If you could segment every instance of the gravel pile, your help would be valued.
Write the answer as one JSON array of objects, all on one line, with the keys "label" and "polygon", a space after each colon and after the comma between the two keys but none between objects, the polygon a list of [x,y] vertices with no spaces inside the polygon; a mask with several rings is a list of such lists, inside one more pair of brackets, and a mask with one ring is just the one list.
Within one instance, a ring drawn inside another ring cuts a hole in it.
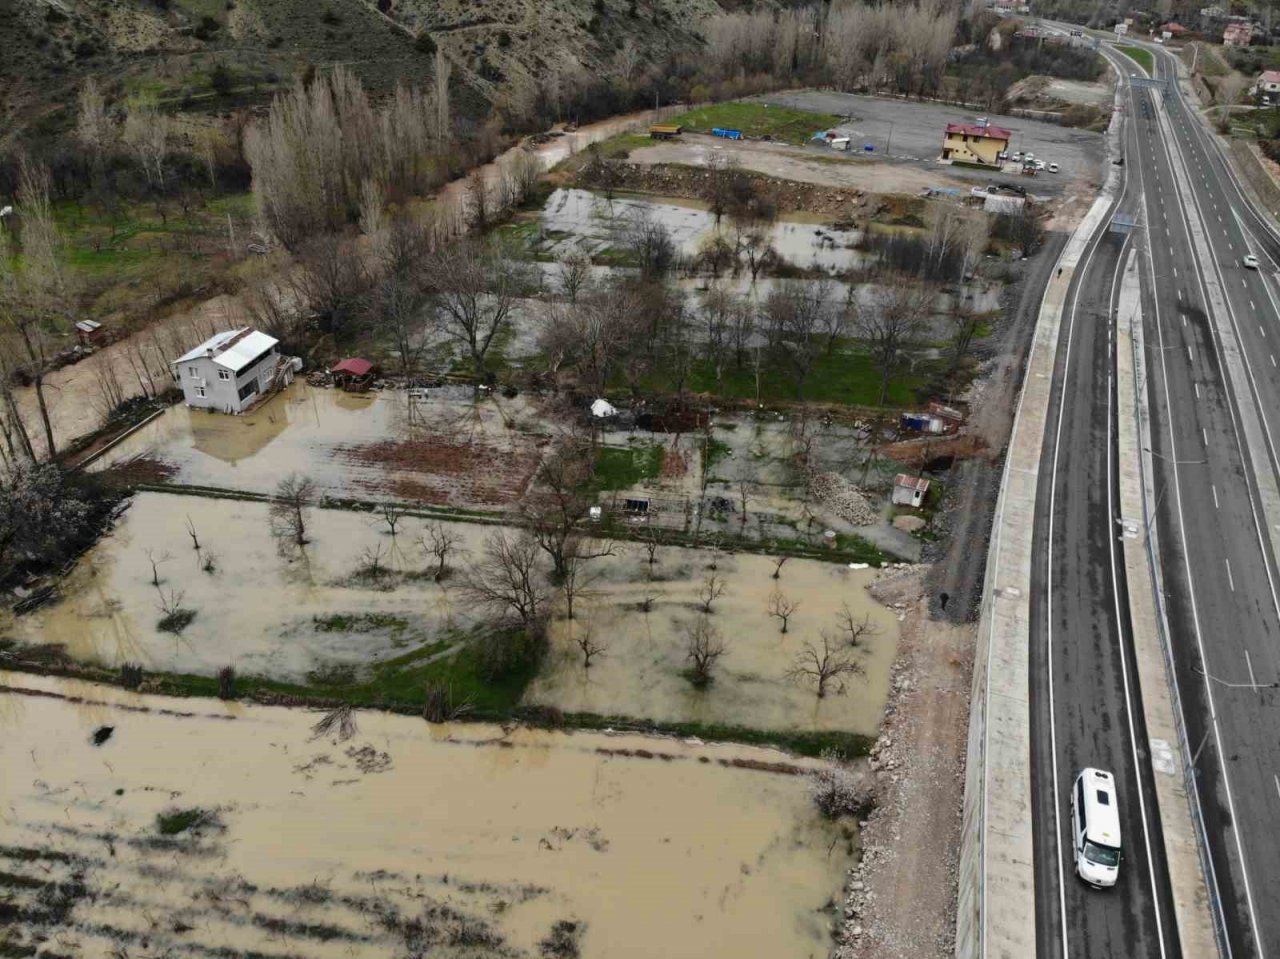
[{"label": "gravel pile", "polygon": [[810,492],[821,504],[831,510],[841,518],[856,526],[866,526],[875,524],[880,519],[860,490],[837,472],[825,472],[814,475],[810,482]]}]

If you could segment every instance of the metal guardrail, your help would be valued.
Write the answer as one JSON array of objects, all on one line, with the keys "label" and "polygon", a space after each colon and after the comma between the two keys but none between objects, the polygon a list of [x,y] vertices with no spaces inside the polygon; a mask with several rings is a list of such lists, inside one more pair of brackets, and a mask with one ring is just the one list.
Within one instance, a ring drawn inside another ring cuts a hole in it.
[{"label": "metal guardrail", "polygon": [[[1206,883],[1212,920],[1220,955],[1229,958],[1232,954],[1227,934],[1225,913],[1208,844],[1207,827],[1202,815],[1192,749],[1185,722],[1168,624],[1164,592],[1160,585],[1163,579],[1155,550],[1156,517],[1147,495],[1148,458],[1144,455],[1139,455],[1139,469],[1142,476],[1143,505],[1146,533],[1144,537],[1149,566],[1151,571],[1150,582],[1157,611],[1157,629],[1173,706],[1174,721],[1181,747],[1183,784],[1190,810],[1202,872],[1210,880]],[[1147,408],[1141,401],[1141,392],[1146,386],[1148,374],[1144,356],[1139,352],[1138,337],[1130,337],[1134,368],[1134,400],[1140,432],[1144,423],[1149,434],[1151,424]],[[1210,723],[1216,722],[1216,717],[1210,717]]]}]

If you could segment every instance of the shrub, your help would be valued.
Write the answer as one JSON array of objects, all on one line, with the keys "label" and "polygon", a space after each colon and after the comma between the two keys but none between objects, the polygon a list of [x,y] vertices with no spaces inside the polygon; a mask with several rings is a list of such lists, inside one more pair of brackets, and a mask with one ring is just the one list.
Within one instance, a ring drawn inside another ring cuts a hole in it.
[{"label": "shrub", "polygon": [[434,55],[436,48],[436,44],[430,33],[423,31],[416,36],[414,43],[416,49],[421,53],[428,55]]},{"label": "shrub", "polygon": [[164,836],[172,836],[187,832],[197,832],[201,827],[217,825],[217,819],[215,814],[197,807],[185,810],[175,809],[170,809],[157,814],[156,821],[157,830]]},{"label": "shrub", "polygon": [[810,772],[809,788],[811,797],[821,813],[828,818],[835,819],[844,816],[865,817],[875,805],[870,787],[865,778],[859,775],[833,752],[823,752],[824,765]]}]

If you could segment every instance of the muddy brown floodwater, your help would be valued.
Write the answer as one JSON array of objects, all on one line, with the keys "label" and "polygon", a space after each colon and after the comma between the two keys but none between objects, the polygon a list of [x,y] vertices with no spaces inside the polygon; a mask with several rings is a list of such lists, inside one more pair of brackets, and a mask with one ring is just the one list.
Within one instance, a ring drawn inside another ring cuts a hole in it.
[{"label": "muddy brown floodwater", "polygon": [[[44,939],[52,953],[90,957],[187,955],[291,957],[534,956],[557,922],[587,957],[821,957],[829,952],[830,902],[849,863],[851,836],[815,815],[802,776],[733,764],[783,761],[775,751],[635,737],[428,724],[403,717],[359,713],[357,735],[343,743],[312,737],[315,715],[287,709],[146,697],[87,684],[0,673],[0,897],[6,909],[0,944],[17,951]],[[95,747],[93,733],[113,726],[111,738]]]}]

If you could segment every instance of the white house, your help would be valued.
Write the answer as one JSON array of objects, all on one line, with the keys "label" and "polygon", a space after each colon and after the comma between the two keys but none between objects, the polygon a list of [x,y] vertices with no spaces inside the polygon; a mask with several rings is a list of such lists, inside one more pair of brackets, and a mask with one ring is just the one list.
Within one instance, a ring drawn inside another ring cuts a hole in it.
[{"label": "white house", "polygon": [[298,365],[294,358],[283,356],[276,349],[278,341],[267,334],[247,328],[219,333],[173,362],[175,379],[181,386],[187,406],[230,413],[240,413],[252,406],[260,397],[274,387],[289,384]]},{"label": "white house", "polygon": [[1280,92],[1280,70],[1266,70],[1257,77],[1250,91],[1252,95],[1268,95],[1274,98],[1276,94]]}]

